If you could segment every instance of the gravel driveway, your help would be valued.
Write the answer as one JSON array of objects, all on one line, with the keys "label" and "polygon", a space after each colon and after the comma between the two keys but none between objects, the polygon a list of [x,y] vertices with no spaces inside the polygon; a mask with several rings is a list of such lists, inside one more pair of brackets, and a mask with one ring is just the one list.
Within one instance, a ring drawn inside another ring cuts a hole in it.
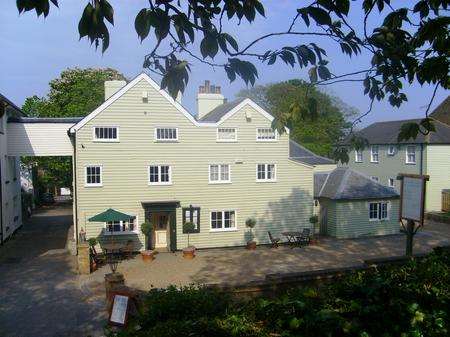
[{"label": "gravel driveway", "polygon": [[0,249],[0,337],[31,337],[102,336],[103,326],[105,318],[103,301],[99,298],[92,297],[80,290],[75,257],[71,256],[65,248],[67,239],[70,234],[72,221],[71,206],[65,206],[40,211],[30,219],[18,233]]}]

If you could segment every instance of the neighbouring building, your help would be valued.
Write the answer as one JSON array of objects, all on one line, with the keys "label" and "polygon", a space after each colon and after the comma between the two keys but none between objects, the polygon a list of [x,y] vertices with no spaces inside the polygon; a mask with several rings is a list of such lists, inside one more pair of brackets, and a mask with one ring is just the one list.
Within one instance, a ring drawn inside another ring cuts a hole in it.
[{"label": "neighbouring building", "polygon": [[441,190],[450,188],[450,126],[438,120],[434,122],[436,131],[426,135],[419,133],[416,139],[399,142],[397,140],[401,125],[408,122],[420,122],[420,119],[391,121],[373,123],[356,133],[368,140],[369,146],[361,150],[351,150],[349,154],[350,159],[348,163],[343,165],[356,170],[370,177],[375,181],[392,188],[399,192],[400,182],[397,178],[398,173],[419,174],[429,175],[430,179],[427,184],[425,205],[426,211],[441,211]]},{"label": "neighbouring building", "polygon": [[23,115],[22,110],[4,96],[0,94],[0,242],[1,244],[13,234],[22,224],[21,191],[20,168],[20,157],[9,155],[7,149],[8,130],[7,125],[8,118],[15,117],[19,117]]},{"label": "neighbouring building", "polygon": [[314,174],[314,197],[319,205],[318,215],[321,234],[333,236],[339,238],[352,238],[366,236],[398,234],[400,229],[399,218],[399,194],[393,189],[374,181],[365,175],[345,167],[339,167],[330,172],[318,172]]}]

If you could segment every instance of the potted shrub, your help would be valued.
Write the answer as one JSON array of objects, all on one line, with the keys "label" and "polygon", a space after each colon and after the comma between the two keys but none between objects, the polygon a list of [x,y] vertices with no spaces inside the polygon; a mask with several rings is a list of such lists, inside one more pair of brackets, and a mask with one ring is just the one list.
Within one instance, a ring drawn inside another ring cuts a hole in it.
[{"label": "potted shrub", "polygon": [[195,256],[195,247],[190,245],[190,234],[194,232],[195,228],[195,224],[192,222],[185,222],[183,226],[183,231],[188,234],[188,245],[187,247],[183,249],[183,257],[187,259],[193,259]]},{"label": "potted shrub", "polygon": [[315,245],[313,244],[318,244],[318,241],[314,233],[315,233],[315,229],[317,225],[318,221],[318,216],[316,215],[314,215],[310,217],[309,222],[313,225],[312,236],[310,240],[310,244]]},{"label": "potted shrub", "polygon": [[251,240],[247,241],[247,249],[252,250],[256,249],[256,242],[254,241],[253,228],[254,228],[256,224],[256,220],[253,218],[248,218],[245,223],[247,228],[251,229],[250,230],[250,239]]},{"label": "potted shrub", "polygon": [[154,257],[154,251],[150,249],[151,247],[150,238],[151,240],[151,234],[153,230],[153,224],[149,223],[150,222],[146,222],[141,224],[141,231],[144,236],[145,236],[145,240],[146,250],[142,251],[141,252],[142,259],[147,262],[153,261]]}]

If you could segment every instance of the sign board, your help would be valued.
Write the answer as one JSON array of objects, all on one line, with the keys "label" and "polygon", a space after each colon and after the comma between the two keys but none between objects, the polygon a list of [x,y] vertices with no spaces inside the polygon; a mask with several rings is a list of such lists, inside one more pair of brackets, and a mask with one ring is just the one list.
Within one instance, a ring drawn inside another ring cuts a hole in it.
[{"label": "sign board", "polygon": [[402,219],[411,220],[419,222],[423,224],[424,213],[425,193],[425,184],[429,177],[424,175],[404,174],[400,174],[397,178],[401,180],[400,214],[400,220]]},{"label": "sign board", "polygon": [[128,313],[130,301],[130,297],[124,294],[113,294],[113,302],[111,308],[109,319],[110,324],[124,326],[126,325],[128,317]]}]

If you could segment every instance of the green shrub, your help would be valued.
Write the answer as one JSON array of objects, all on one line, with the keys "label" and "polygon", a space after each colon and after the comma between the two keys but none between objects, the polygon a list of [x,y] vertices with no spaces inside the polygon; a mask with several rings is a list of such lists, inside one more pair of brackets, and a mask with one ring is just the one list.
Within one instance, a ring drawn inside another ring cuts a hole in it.
[{"label": "green shrub", "polygon": [[183,232],[187,233],[188,235],[188,246],[190,246],[190,234],[194,232],[195,230],[195,224],[192,222],[188,221],[183,224]]},{"label": "green shrub", "polygon": [[318,223],[318,216],[316,215],[314,215],[310,217],[309,220],[310,223],[314,224]]},{"label": "green shrub", "polygon": [[179,289],[172,287],[162,290],[151,290],[145,300],[142,313],[131,321],[130,325],[117,335],[123,337],[216,336],[221,337],[242,336],[246,337],[291,336],[313,337],[338,336],[373,337],[379,336],[388,337],[400,336],[405,337],[423,336],[442,337],[449,335],[450,319],[450,249],[436,249],[435,252],[420,260],[413,260],[403,266],[393,265],[353,273],[338,280],[316,287],[293,288],[283,295],[275,296],[275,299],[259,298],[246,303],[232,302],[227,296],[206,288],[188,287]]},{"label": "green shrub", "polygon": [[93,247],[97,245],[98,243],[98,242],[97,238],[92,237],[87,240],[90,247]]}]

